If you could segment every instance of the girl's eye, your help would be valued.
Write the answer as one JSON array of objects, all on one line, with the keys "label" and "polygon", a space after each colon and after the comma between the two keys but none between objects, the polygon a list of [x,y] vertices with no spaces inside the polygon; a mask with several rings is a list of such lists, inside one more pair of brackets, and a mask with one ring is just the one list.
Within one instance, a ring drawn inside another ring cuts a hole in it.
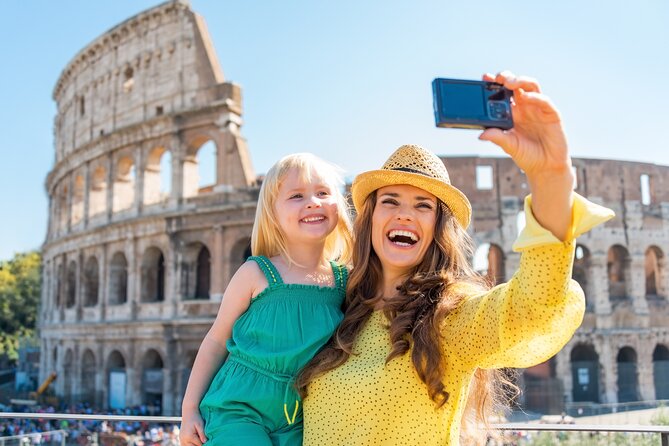
[{"label": "girl's eye", "polygon": [[328,196],[331,194],[327,191],[321,191],[317,193],[319,194],[317,195],[322,196]]},{"label": "girl's eye", "polygon": [[297,199],[302,198],[302,194],[294,194],[290,196],[289,199]]}]

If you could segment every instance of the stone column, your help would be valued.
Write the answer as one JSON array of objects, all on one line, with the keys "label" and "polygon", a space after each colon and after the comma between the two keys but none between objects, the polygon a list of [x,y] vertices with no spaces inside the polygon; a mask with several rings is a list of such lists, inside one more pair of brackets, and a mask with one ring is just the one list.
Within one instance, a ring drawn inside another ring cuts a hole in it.
[{"label": "stone column", "polygon": [[635,313],[640,314],[648,314],[648,304],[645,297],[646,293],[645,280],[645,257],[641,254],[633,254],[629,266],[629,277],[630,281],[627,288],[632,300]]},{"label": "stone column", "polygon": [[224,276],[223,272],[224,264],[223,258],[224,254],[224,244],[223,229],[221,225],[213,226],[214,238],[211,263],[211,279],[210,300],[216,302],[220,302],[222,299],[224,291]]},{"label": "stone column", "polygon": [[106,216],[106,222],[108,223],[112,220],[113,210],[114,190],[115,167],[113,158],[113,154],[110,152],[107,156],[107,181],[106,198],[106,208],[105,212]]},{"label": "stone column", "polygon": [[130,318],[132,320],[136,320],[138,315],[139,307],[141,300],[141,264],[142,260],[141,255],[138,250],[138,242],[137,237],[133,235],[133,237],[126,240],[124,252],[129,255],[126,259],[128,263],[127,268],[128,275],[127,292],[127,305],[129,305],[131,313]]},{"label": "stone column", "polygon": [[172,149],[171,151],[172,155],[171,159],[172,165],[172,181],[171,183],[172,189],[170,193],[170,199],[171,205],[175,205],[180,206],[183,198],[183,188],[184,184],[183,173],[183,163],[186,149],[184,148],[179,137],[173,137],[171,143]]},{"label": "stone column", "polygon": [[91,187],[90,172],[90,162],[86,162],[84,169],[84,186],[83,209],[83,227],[86,228],[88,227],[90,203],[90,191]]},{"label": "stone column", "polygon": [[135,215],[139,215],[142,213],[144,200],[144,185],[146,165],[146,160],[144,147],[141,143],[135,150],[135,183],[133,211]]},{"label": "stone column", "polygon": [[100,274],[98,286],[98,304],[100,307],[100,311],[99,315],[100,321],[106,320],[106,312],[109,296],[109,263],[110,261],[108,253],[108,244],[104,243],[102,246],[102,253],[99,265],[100,269],[99,274]]},{"label": "stone column", "polygon": [[669,263],[667,262],[666,257],[667,253],[664,254],[666,255],[658,260],[658,267],[659,277],[657,281],[659,287],[658,291],[658,295],[667,298],[669,290],[669,274],[668,267]]},{"label": "stone column", "polygon": [[594,303],[595,313],[598,315],[607,315],[611,314],[612,310],[609,294],[608,285],[609,280],[607,272],[607,258],[605,254],[592,254],[590,260],[590,276],[591,280],[589,284],[590,296]]},{"label": "stone column", "polygon": [[637,353],[637,365],[639,384],[639,389],[641,400],[650,401],[655,399],[655,392],[652,355],[655,344],[651,342],[653,339],[647,331],[641,336],[635,346],[638,348]]},{"label": "stone column", "polygon": [[73,188],[74,184],[74,177],[71,173],[68,175],[67,182],[68,187],[66,203],[67,208],[66,211],[67,215],[66,226],[66,233],[71,233],[72,215]]},{"label": "stone column", "polygon": [[603,389],[599,392],[604,394],[606,400],[602,403],[617,403],[617,385],[616,381],[617,373],[617,363],[613,354],[612,351],[611,339],[607,337],[601,340],[600,366],[601,366],[604,378],[603,383]]},{"label": "stone column", "polygon": [[572,402],[573,398],[573,379],[571,369],[570,354],[573,347],[572,343],[570,342],[555,356],[556,366],[556,376],[562,380],[563,386],[563,401],[568,402]]}]

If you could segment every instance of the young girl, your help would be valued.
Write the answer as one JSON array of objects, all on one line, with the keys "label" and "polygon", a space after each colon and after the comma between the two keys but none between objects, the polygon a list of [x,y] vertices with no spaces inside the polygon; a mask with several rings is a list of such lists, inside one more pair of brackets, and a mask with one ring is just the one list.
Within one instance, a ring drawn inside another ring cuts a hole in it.
[{"label": "young girl", "polygon": [[339,189],[342,182],[333,166],[310,154],[293,154],[282,159],[270,169],[261,188],[252,235],[252,257],[234,274],[225,292],[217,317],[202,343],[194,363],[182,405],[181,444],[199,446],[206,441],[208,445],[298,445],[302,443],[302,411],[300,399],[294,388],[294,377],[327,341],[342,319],[341,305],[344,300],[351,240],[351,225],[345,200]]}]

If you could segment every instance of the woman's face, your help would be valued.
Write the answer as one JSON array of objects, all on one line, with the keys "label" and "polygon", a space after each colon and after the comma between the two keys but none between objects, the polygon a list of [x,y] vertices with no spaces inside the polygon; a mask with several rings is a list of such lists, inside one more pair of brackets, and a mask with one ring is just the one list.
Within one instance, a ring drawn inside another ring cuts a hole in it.
[{"label": "woman's face", "polygon": [[376,204],[372,216],[372,247],[380,260],[384,273],[396,276],[408,274],[413,267],[420,263],[433,240],[438,202],[436,197],[428,192],[410,185],[393,185],[380,188],[377,192]]}]

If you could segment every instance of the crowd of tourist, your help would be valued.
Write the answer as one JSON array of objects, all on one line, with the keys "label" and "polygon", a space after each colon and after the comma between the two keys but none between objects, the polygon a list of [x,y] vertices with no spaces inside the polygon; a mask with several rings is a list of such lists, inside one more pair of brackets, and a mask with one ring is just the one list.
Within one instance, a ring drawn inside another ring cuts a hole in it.
[{"label": "crowd of tourist", "polygon": [[[14,444],[23,445],[31,444],[36,445],[82,445],[98,444],[102,446],[179,446],[179,428],[177,424],[166,424],[135,421],[75,420],[58,420],[34,418],[30,419],[14,418],[10,419],[0,418],[0,438],[7,437],[26,436],[24,440],[15,439],[11,442],[5,442],[7,446]],[[96,415],[122,415],[142,416],[157,415],[150,407],[143,405],[122,410],[108,411],[96,410],[86,403],[59,407],[33,405],[29,406],[13,405],[0,407],[1,412],[40,413],[66,413]]]}]

